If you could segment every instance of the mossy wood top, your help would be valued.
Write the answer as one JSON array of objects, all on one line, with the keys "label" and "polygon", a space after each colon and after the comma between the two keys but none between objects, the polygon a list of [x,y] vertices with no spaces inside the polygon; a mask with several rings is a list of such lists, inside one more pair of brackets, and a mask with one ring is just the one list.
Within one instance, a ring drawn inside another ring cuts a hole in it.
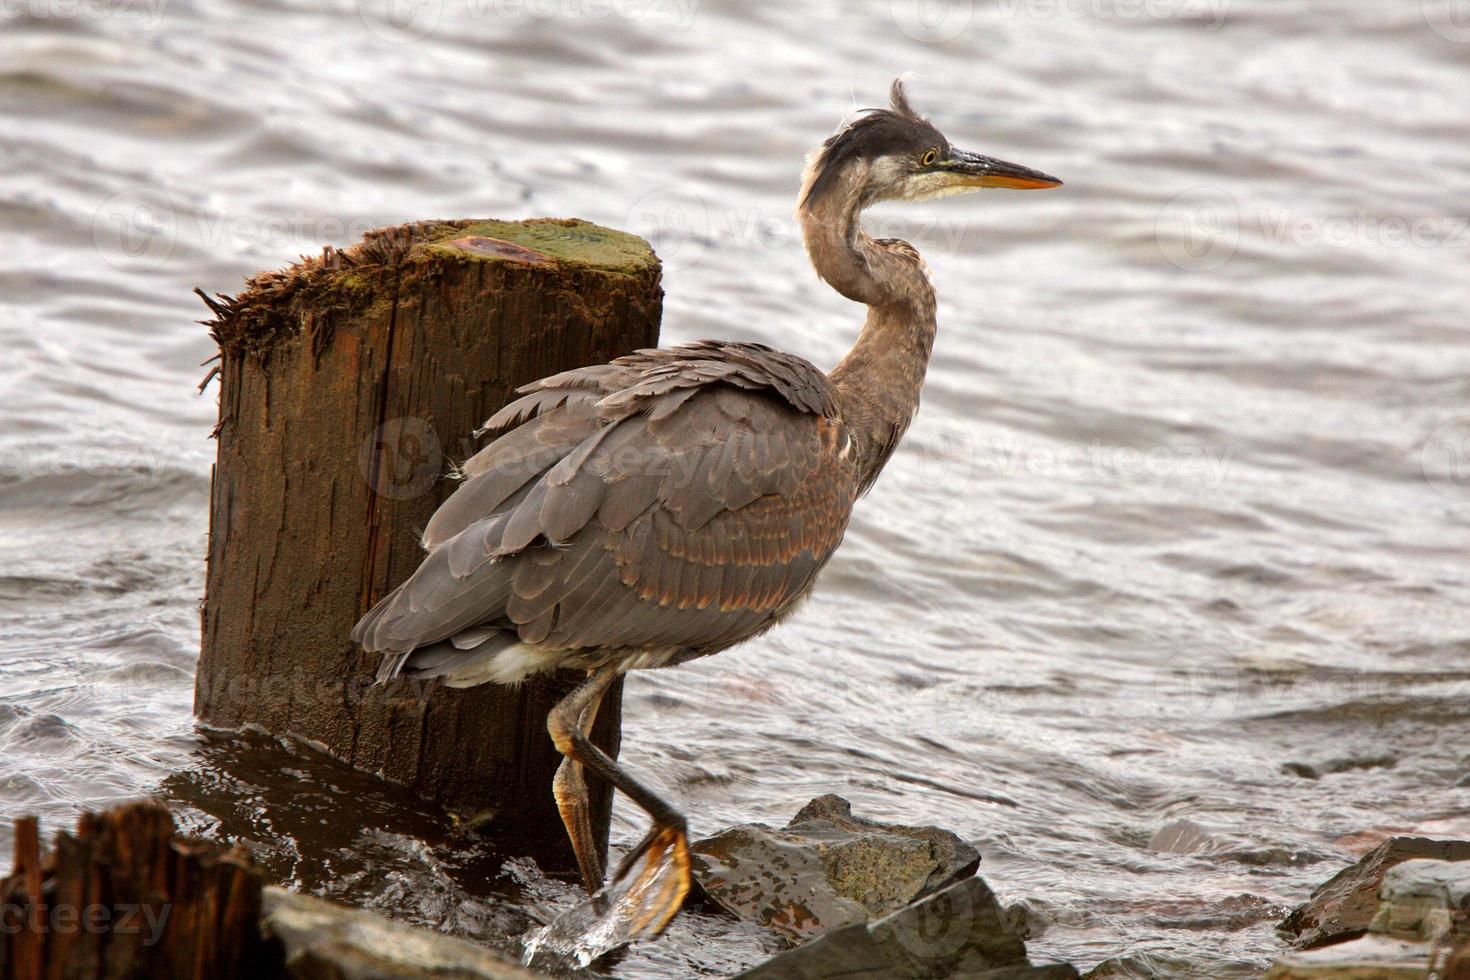
[{"label": "mossy wood top", "polygon": [[548,218],[517,221],[485,220],[426,221],[369,231],[363,241],[345,250],[327,246],[320,256],[308,257],[285,269],[255,275],[238,296],[207,299],[217,318],[208,324],[222,352],[262,351],[301,331],[309,317],[359,315],[379,303],[390,303],[400,291],[403,276],[430,272],[443,261],[488,263],[528,270],[543,269],[561,275],[572,273],[657,280],[661,264],[646,241],[636,236],[581,220]]}]

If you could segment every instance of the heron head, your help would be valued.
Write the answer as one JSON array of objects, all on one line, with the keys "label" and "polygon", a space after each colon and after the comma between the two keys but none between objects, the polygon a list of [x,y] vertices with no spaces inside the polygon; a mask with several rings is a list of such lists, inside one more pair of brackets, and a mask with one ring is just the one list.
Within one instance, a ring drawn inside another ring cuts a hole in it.
[{"label": "heron head", "polygon": [[812,156],[804,183],[800,206],[807,209],[830,195],[841,195],[861,207],[884,200],[920,200],[969,192],[986,188],[1039,189],[1059,186],[1061,181],[1039,171],[956,148],[932,124],[909,106],[901,79],[893,81],[890,108],[868,110],[831,137]]}]

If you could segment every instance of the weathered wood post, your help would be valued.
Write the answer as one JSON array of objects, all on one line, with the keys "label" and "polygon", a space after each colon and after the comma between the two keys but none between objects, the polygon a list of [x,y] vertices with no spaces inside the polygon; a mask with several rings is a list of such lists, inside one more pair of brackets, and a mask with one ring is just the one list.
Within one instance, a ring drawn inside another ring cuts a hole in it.
[{"label": "weathered wood post", "polygon": [[14,871],[0,882],[0,979],[35,980],[64,977],[96,980],[147,977],[223,980],[279,976],[278,959],[261,935],[262,879],[242,845],[227,851],[216,844],[179,838],[168,810],[154,803],[137,803],[102,813],[83,813],[75,834],[57,833],[55,849],[42,858],[37,821],[32,817],[16,820]]},{"label": "weathered wood post", "polygon": [[[220,411],[196,704],[202,722],[223,727],[251,725],[309,740],[350,764],[416,790],[552,869],[575,868],[549,787],[558,757],[543,727],[548,709],[577,678],[457,691],[405,680],[374,688],[375,662],[346,639],[356,619],[416,567],[422,556],[417,536],[453,486],[442,474],[478,448],[471,434],[525,382],[655,344],[661,310],[660,266],[645,241],[577,220],[459,221],[415,224],[372,232],[359,245],[253,278],[238,297],[210,302],[217,316],[210,325],[220,348]],[[600,712],[594,738],[612,753],[617,749],[621,704],[616,690]],[[599,834],[606,839],[610,794],[598,787]]]}]

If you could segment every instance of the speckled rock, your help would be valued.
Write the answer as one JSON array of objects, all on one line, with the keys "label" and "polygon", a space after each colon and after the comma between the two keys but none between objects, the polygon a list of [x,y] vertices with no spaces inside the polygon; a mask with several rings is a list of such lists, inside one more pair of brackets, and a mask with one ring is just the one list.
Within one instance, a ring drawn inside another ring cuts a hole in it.
[{"label": "speckled rock", "polygon": [[737,980],[823,980],[840,977],[844,980],[923,980],[927,978],[965,978],[969,980],[1074,980],[1078,973],[1068,965],[1035,966],[1027,960],[1023,940],[1009,928],[1004,911],[982,878],[971,877],[868,924],[859,923],[837,928],[803,946],[790,950],[743,974]]},{"label": "speckled rock", "polygon": [[490,980],[545,980],[543,975],[475,944],[324,900],[269,887],[263,891],[262,931],[279,941],[284,949],[285,975],[293,980]]},{"label": "speckled rock", "polygon": [[951,832],[932,826],[914,827],[886,824],[854,816],[847,800],[831,795],[816,798],[800,810],[783,830],[756,824],[733,827],[693,845],[695,877],[705,894],[716,904],[740,918],[766,926],[793,942],[802,942],[836,928],[865,923],[974,875],[979,861],[978,852]]},{"label": "speckled rock", "polygon": [[1282,931],[1295,938],[1295,944],[1302,947],[1311,947],[1354,937],[1365,933],[1377,910],[1379,887],[1389,869],[1411,859],[1425,858],[1443,861],[1470,861],[1470,842],[1430,839],[1419,837],[1394,837],[1384,842],[1354,865],[1344,870],[1316,889],[1308,901],[1291,913],[1281,926]]}]

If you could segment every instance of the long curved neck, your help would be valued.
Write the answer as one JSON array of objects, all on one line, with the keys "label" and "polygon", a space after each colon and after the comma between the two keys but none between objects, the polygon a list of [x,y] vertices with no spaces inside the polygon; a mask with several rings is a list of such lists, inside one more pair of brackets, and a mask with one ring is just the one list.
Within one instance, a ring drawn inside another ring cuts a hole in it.
[{"label": "long curved neck", "polygon": [[903,242],[876,242],[862,229],[859,219],[863,203],[856,189],[834,188],[831,193],[798,209],[809,257],[819,275],[843,296],[868,306],[867,320],[855,345],[828,376],[857,452],[863,490],[873,483],[915,415],[936,332],[936,299],[925,265],[915,250]]}]

